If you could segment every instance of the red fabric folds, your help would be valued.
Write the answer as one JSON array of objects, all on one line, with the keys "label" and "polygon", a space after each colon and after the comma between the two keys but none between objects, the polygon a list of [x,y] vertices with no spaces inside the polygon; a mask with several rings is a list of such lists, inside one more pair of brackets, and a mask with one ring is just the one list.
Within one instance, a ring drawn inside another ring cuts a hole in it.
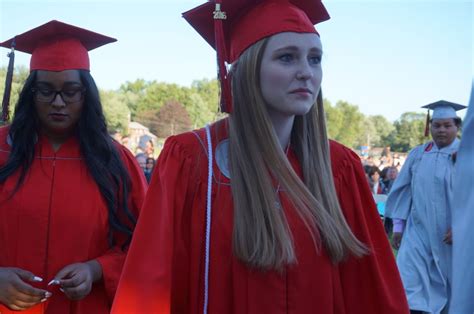
[{"label": "red fabric folds", "polygon": [[[247,267],[232,255],[233,205],[229,179],[220,172],[218,166],[214,163],[214,183],[212,187],[212,218],[209,290],[209,313],[244,314],[278,313],[371,314],[408,314],[407,303],[391,249],[387,240],[360,162],[350,150],[335,142],[331,142],[332,165],[338,194],[347,221],[356,236],[370,248],[371,254],[362,258],[351,258],[337,265],[333,265],[325,251],[316,252],[311,236],[297,215],[287,197],[281,192],[281,200],[294,238],[298,264],[286,267],[283,273],[273,271],[261,272]],[[205,221],[207,181],[207,160],[204,131],[200,131],[174,136],[168,139],[160,156],[125,265],[112,311],[113,314],[132,313],[202,313],[203,297]],[[214,148],[228,136],[224,124],[219,122],[211,128]],[[302,173],[295,155],[291,150],[288,156],[297,173]]]}]

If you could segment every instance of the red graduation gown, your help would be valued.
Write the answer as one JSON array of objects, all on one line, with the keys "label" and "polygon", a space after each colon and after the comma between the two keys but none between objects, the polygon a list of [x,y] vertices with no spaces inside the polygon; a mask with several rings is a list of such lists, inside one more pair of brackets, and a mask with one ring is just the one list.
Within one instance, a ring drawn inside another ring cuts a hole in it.
[{"label": "red graduation gown", "polygon": [[[337,143],[331,142],[332,165],[337,192],[346,218],[356,236],[370,248],[371,255],[358,259],[352,257],[336,266],[331,263],[325,251],[317,253],[309,233],[297,216],[282,192],[280,196],[294,238],[298,263],[285,269],[283,273],[272,271],[262,272],[250,269],[232,255],[233,204],[229,180],[222,174],[214,162],[214,182],[212,188],[212,217],[208,313],[244,314],[281,313],[395,314],[408,313],[408,308],[398,271],[359,159],[352,151]],[[159,158],[140,217],[126,262],[112,310],[113,314],[134,313],[203,313],[205,222],[207,183],[207,169],[206,142],[203,129],[193,133],[187,133],[169,138]],[[211,127],[214,148],[226,135],[227,131],[216,124]],[[301,173],[295,154],[290,153],[289,158],[296,171]]]},{"label": "red graduation gown", "polygon": [[[22,313],[74,314],[89,313],[108,313],[116,290],[126,254],[117,247],[110,248],[108,242],[108,210],[97,186],[89,172],[81,155],[78,141],[74,137],[65,142],[55,154],[46,138],[40,137],[36,145],[35,157],[24,183],[18,192],[9,198],[15,186],[19,173],[10,176],[0,187],[0,267],[18,267],[29,271],[43,278],[43,282],[34,286],[51,291],[53,295],[49,300]],[[71,301],[55,286],[47,288],[47,284],[61,268],[73,263],[84,262],[95,258],[101,265],[103,272],[103,280],[93,285],[91,293],[81,301]],[[146,186],[142,172],[132,155],[122,146],[117,144],[118,151],[130,175],[132,183],[129,206],[136,216],[145,198]],[[5,164],[11,147],[7,142],[8,127],[0,128],[0,165]],[[0,314],[18,313],[0,304]],[[116,234],[118,243],[123,242],[123,237]]]}]

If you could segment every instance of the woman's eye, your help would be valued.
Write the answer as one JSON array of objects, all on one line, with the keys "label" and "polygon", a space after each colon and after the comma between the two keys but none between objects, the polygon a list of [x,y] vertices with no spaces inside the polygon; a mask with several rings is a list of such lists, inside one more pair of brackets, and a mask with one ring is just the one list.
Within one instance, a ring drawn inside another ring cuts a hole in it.
[{"label": "woman's eye", "polygon": [[316,56],[314,57],[310,57],[309,60],[310,64],[317,65],[321,63],[321,58],[322,60],[321,56]]},{"label": "woman's eye", "polygon": [[47,89],[38,89],[39,92],[44,96],[49,96],[53,94],[54,92],[53,90]]},{"label": "woman's eye", "polygon": [[280,56],[279,55],[279,60],[285,62],[291,62],[293,60],[293,56],[290,54],[284,54]]},{"label": "woman's eye", "polygon": [[75,94],[79,92],[79,90],[64,90],[63,93],[66,96],[71,97],[75,95]]}]

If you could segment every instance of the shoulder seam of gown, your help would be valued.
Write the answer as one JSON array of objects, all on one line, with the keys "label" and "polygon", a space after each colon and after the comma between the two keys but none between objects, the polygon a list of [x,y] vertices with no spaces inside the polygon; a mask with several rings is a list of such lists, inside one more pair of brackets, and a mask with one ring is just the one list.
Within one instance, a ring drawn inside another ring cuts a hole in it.
[{"label": "shoulder seam of gown", "polygon": [[[352,168],[353,164],[351,160],[353,156],[351,156],[353,152],[348,148],[341,144],[336,141],[329,141],[334,144],[330,145],[331,167],[332,169],[333,178],[336,179],[344,175],[346,168]],[[337,163],[337,167],[333,162],[332,153],[338,154],[336,155],[340,156],[336,159]],[[332,152],[331,147],[337,147],[338,152]]]}]

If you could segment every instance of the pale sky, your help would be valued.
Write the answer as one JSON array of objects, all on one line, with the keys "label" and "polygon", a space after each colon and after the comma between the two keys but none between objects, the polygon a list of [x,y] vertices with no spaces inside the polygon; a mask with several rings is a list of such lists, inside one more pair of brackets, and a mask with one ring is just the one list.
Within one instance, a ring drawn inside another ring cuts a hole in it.
[{"label": "pale sky", "polygon": [[[324,76],[323,83],[324,96],[334,103],[341,99],[359,106],[361,112],[367,115],[381,114],[392,121],[398,119],[403,112],[412,111],[422,112],[420,106],[442,99],[467,105],[474,69],[474,4],[467,0],[428,1],[424,0],[389,0],[345,1],[333,0],[324,2],[331,16],[330,20],[316,26],[322,38],[324,52],[323,65]],[[0,42],[54,19],[85,28],[117,38],[118,42],[91,51],[91,71],[99,87],[105,89],[117,89],[123,83],[141,78],[189,86],[193,80],[206,78],[211,79],[216,76],[215,54],[211,47],[181,18],[181,13],[204,2],[194,0],[61,0],[0,0]],[[29,65],[29,55],[17,53],[16,64]],[[0,49],[0,67],[8,64],[7,49]]]}]

